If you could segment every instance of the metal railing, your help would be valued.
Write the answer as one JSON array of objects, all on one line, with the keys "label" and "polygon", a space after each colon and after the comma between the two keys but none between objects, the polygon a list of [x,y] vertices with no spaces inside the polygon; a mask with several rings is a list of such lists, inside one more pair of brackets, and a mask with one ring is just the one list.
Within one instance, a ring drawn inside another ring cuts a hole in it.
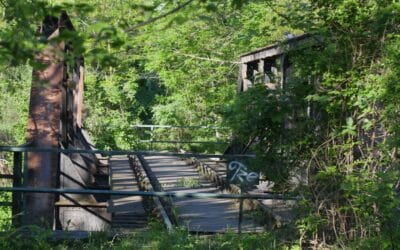
[{"label": "metal railing", "polygon": [[253,158],[256,156],[253,154],[213,154],[191,153],[165,152],[161,152],[140,150],[95,150],[70,148],[66,149],[61,148],[39,147],[32,147],[10,146],[0,146],[0,151],[11,152],[37,152],[60,153],[64,153],[68,154],[72,153],[81,154],[100,154],[104,156],[121,155],[140,155],[147,156],[151,155],[156,156],[175,156],[185,158],[185,157],[208,158]]},{"label": "metal railing", "polygon": [[[173,144],[223,144],[225,145],[230,143],[222,140],[185,140],[180,139],[176,140],[161,139],[157,139],[156,134],[156,129],[161,129],[178,130],[182,135],[185,130],[202,130],[215,131],[216,135],[219,131],[228,129],[223,127],[209,126],[192,126],[170,125],[160,125],[146,124],[140,125],[142,124],[140,124],[130,126],[136,129],[149,129],[150,139],[144,139],[138,141],[144,143],[149,143],[149,149],[152,150],[155,143],[162,144],[160,143]],[[184,137],[179,135],[176,137]],[[212,135],[208,137],[213,137]]]},{"label": "metal railing", "polygon": [[[21,187],[27,185],[27,155],[25,151],[0,150],[0,152],[12,152],[13,154],[12,174],[0,174],[0,179],[5,179],[12,180],[12,187]],[[11,207],[12,221],[12,225],[19,225],[22,223],[21,216],[22,211],[26,209],[25,208],[26,202],[22,194],[17,192],[12,192],[11,202],[5,201],[1,202],[0,205],[1,206]],[[18,146],[15,148],[25,148],[30,146],[30,143],[26,143]]]},{"label": "metal railing", "polygon": [[0,192],[6,192],[37,193],[43,193],[66,194],[103,194],[107,195],[130,196],[134,196],[151,197],[155,196],[160,197],[183,198],[203,198],[226,199],[280,199],[278,200],[297,199],[294,197],[289,197],[281,195],[273,194],[236,194],[214,193],[202,193],[176,192],[140,191],[120,191],[112,190],[90,189],[64,189],[50,188],[16,187],[0,187]]},{"label": "metal railing", "polygon": [[[299,198],[273,194],[237,194],[215,193],[203,193],[151,191],[123,191],[96,189],[71,189],[44,187],[27,187],[27,180],[28,175],[27,164],[23,164],[26,152],[42,152],[65,153],[86,153],[93,154],[97,153],[109,156],[114,155],[134,155],[138,156],[153,155],[203,158],[214,157],[218,157],[223,158],[228,157],[245,158],[254,157],[254,155],[234,155],[179,153],[172,153],[145,151],[115,150],[116,151],[95,150],[71,149],[51,148],[21,147],[0,146],[0,151],[14,152],[14,160],[13,187],[0,187],[0,192],[12,192],[12,197],[13,225],[18,226],[22,224],[18,219],[18,214],[24,214],[26,207],[23,194],[28,193],[47,193],[63,195],[68,194],[80,194],[103,195],[133,196],[150,197],[187,198],[194,198],[201,199],[205,198],[243,200],[246,199],[258,199],[265,200],[269,199],[288,200],[295,200]],[[11,176],[2,176],[6,178],[11,178]]]}]

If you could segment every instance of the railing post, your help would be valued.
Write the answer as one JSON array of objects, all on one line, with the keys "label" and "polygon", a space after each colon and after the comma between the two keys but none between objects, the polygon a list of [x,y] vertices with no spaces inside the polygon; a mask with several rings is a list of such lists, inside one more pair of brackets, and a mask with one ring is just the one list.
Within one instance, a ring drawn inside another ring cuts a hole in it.
[{"label": "railing post", "polygon": [[[27,187],[28,179],[28,151],[26,151],[25,153],[24,151],[23,157],[24,161],[23,162],[23,177],[22,186],[26,188]],[[27,200],[26,193],[22,193],[22,208],[21,212],[22,212],[21,224],[25,225],[26,223],[27,225],[27,218],[26,214]]]},{"label": "railing post", "polygon": [[[21,219],[21,205],[22,197],[21,193],[17,192],[13,192],[12,195],[12,224],[17,227],[20,225]],[[13,187],[20,187],[21,185],[21,180],[22,174],[21,176],[22,164],[22,152],[14,152],[13,159]]]},{"label": "railing post", "polygon": [[152,126],[150,127],[151,131],[151,135],[150,146],[150,150],[153,150],[153,146],[154,134],[154,126]]}]

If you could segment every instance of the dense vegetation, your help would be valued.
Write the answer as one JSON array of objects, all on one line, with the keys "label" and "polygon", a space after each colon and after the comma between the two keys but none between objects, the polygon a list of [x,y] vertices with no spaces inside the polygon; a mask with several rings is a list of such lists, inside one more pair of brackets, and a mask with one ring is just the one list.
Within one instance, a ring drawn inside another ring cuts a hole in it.
[{"label": "dense vegetation", "polygon": [[239,236],[231,231],[226,234],[206,236],[196,235],[192,235],[182,228],[177,228],[172,231],[166,231],[160,223],[151,223],[149,231],[137,232],[124,236],[111,237],[105,233],[94,233],[88,239],[82,240],[64,240],[52,241],[46,240],[51,233],[48,231],[42,231],[38,228],[31,228],[37,233],[35,237],[27,238],[22,240],[11,232],[8,235],[0,236],[0,249],[24,249],[28,248],[34,250],[51,249],[150,249],[228,249],[285,249],[286,247],[278,241],[272,233],[265,233],[257,235],[243,235]]},{"label": "dense vegetation", "polygon": [[[206,125],[226,128],[218,133],[171,131],[162,135],[165,140],[224,140],[235,134],[235,140],[245,143],[252,139],[258,142],[250,149],[258,155],[251,167],[263,172],[269,180],[274,181],[278,192],[294,191],[302,197],[295,221],[284,229],[290,237],[277,237],[283,241],[316,248],[356,246],[363,248],[396,248],[400,243],[400,218],[397,194],[399,174],[398,149],[400,142],[400,90],[398,82],[400,75],[400,5],[397,1],[375,0],[302,0],[250,1],[242,0],[136,1],[98,0],[78,1],[25,1],[3,0],[0,6],[2,13],[0,24],[0,144],[23,144],[31,70],[34,66],[33,55],[44,46],[36,37],[36,27],[47,14],[59,13],[60,8],[67,10],[77,30],[77,34],[69,38],[78,52],[86,57],[85,103],[87,116],[85,125],[100,148],[144,148],[138,140],[147,138],[143,131],[131,129],[131,124]],[[285,89],[270,90],[258,86],[240,94],[235,93],[238,71],[238,58],[241,53],[284,39],[286,33],[299,34],[307,33],[316,41],[315,45],[288,52],[294,66],[293,75]],[[307,173],[309,182],[293,191],[289,184],[290,176],[296,173]],[[223,152],[224,146],[210,147],[206,145],[178,145],[187,150]],[[179,146],[162,144],[159,149],[175,149]],[[295,125],[290,129],[285,128],[284,123],[289,120]],[[307,106],[315,113],[312,117],[304,111]],[[192,241],[184,241],[188,248]]]}]

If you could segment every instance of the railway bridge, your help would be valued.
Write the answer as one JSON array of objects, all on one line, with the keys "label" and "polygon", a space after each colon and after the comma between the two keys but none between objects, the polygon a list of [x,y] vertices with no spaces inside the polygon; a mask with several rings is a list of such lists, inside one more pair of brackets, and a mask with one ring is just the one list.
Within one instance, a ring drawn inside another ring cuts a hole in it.
[{"label": "railway bridge", "polygon": [[[220,233],[228,230],[248,232],[260,232],[264,230],[263,223],[246,210],[263,207],[263,217],[271,212],[270,208],[280,204],[284,196],[261,193],[240,193],[237,186],[226,183],[227,157],[249,157],[245,155],[223,155],[185,154],[172,152],[136,151],[104,151],[96,149],[82,125],[84,78],[84,57],[75,54],[71,42],[56,38],[66,30],[73,31],[74,29],[66,13],[62,13],[59,17],[47,17],[40,28],[41,35],[50,41],[41,54],[37,55],[36,60],[45,66],[34,70],[31,91],[27,143],[17,147],[1,146],[0,151],[13,152],[13,173],[1,174],[0,178],[12,180],[12,186],[0,188],[1,192],[12,191],[12,200],[9,204],[12,208],[12,222],[14,226],[35,225],[55,230],[64,230],[80,232],[115,230],[127,231],[146,228],[150,217],[158,216],[168,229],[176,225],[186,227],[189,231],[199,233]],[[287,218],[287,211],[269,217]],[[244,207],[245,213],[238,213]],[[249,199],[243,204],[244,198]]]}]

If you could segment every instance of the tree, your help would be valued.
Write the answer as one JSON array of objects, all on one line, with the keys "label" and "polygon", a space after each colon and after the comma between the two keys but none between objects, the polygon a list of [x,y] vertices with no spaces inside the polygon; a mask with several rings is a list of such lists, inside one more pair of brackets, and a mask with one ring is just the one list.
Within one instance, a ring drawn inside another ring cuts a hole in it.
[{"label": "tree", "polygon": [[[286,191],[288,179],[297,170],[307,170],[309,174],[308,184],[295,191],[304,198],[299,204],[300,212],[295,224],[300,241],[316,247],[326,245],[346,246],[355,243],[363,247],[385,246],[394,248],[400,242],[396,192],[398,176],[399,116],[400,111],[398,79],[400,75],[399,54],[400,41],[399,32],[400,3],[381,0],[344,0],[248,1],[242,0],[220,1],[113,1],[20,1],[2,0],[1,4],[0,61],[2,72],[0,78],[1,102],[13,103],[16,111],[26,113],[26,97],[31,67],[37,67],[32,57],[45,46],[45,42],[37,38],[36,27],[46,15],[57,15],[62,8],[69,13],[77,32],[72,34],[63,34],[62,38],[73,44],[76,52],[86,57],[86,97],[87,119],[85,124],[101,148],[129,148],[142,146],[134,142],[140,137],[129,127],[134,123],[154,123],[180,125],[203,125],[230,126],[231,132],[244,142],[251,138],[259,142],[251,148],[258,156],[252,167],[265,173],[268,178],[276,183],[279,191]],[[297,34],[309,33],[312,39],[318,40],[318,45],[287,52],[294,67],[293,76],[286,89],[273,91],[258,87],[240,95],[235,94],[238,67],[237,59],[240,54],[283,39],[286,32]],[[22,142],[26,116],[16,119],[10,109],[0,109],[2,143],[17,143]],[[295,127],[286,131],[283,124],[298,106],[304,107],[309,102],[319,117],[298,116]],[[208,139],[212,136],[200,132],[188,135],[192,139]]]},{"label": "tree", "polygon": [[[243,126],[238,125],[233,129],[246,140],[251,136],[260,138],[254,148],[258,155],[257,167],[266,173],[267,177],[279,183],[284,183],[286,178],[298,168],[307,169],[310,175],[308,186],[299,190],[305,199],[306,208],[297,223],[302,241],[308,241],[314,244],[339,244],[343,247],[351,241],[362,240],[357,243],[369,247],[380,244],[390,247],[398,245],[399,238],[398,231],[399,219],[395,209],[398,205],[395,190],[399,168],[397,159],[398,135],[398,101],[397,84],[393,81],[398,75],[399,65],[392,59],[397,55],[399,24],[399,4],[391,1],[362,1],[343,0],[339,1],[295,1],[285,7],[285,12],[279,12],[279,21],[283,24],[303,31],[319,41],[320,45],[287,52],[295,68],[294,77],[289,84],[289,88],[280,92],[270,93],[271,91],[256,89],[237,97],[235,113],[241,113],[243,117],[235,117],[237,125],[243,120],[252,127],[249,131],[243,132]],[[286,132],[282,141],[282,120],[286,119],[299,102],[310,101],[320,116],[300,119],[296,124],[296,128]],[[298,88],[305,80],[313,82],[313,89]],[[275,2],[271,7],[276,10],[283,7],[279,2]]]}]

